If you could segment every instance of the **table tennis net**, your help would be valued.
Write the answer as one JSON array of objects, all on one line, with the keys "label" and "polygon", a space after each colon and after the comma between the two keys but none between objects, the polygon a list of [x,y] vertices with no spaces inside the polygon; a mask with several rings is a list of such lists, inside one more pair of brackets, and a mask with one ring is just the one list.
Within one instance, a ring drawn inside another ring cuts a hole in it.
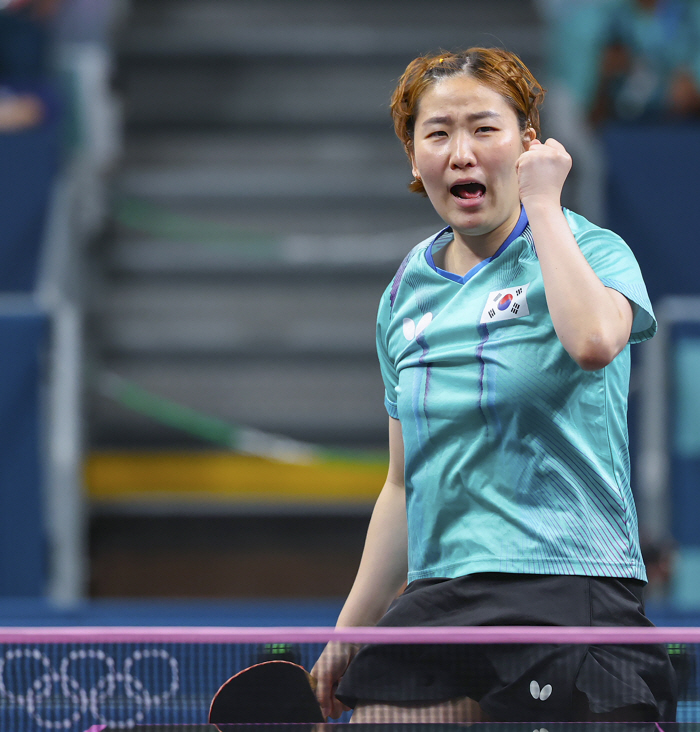
[{"label": "table tennis net", "polygon": [[[471,650],[490,647],[507,656],[507,649],[527,645],[537,649],[594,646],[606,650],[614,647],[639,648],[652,644],[661,645],[670,658],[678,679],[679,699],[676,721],[700,723],[700,679],[699,675],[700,629],[528,628],[433,628],[349,629],[340,631],[324,628],[178,628],[49,628],[45,629],[0,629],[0,730],[26,731],[59,730],[78,732],[95,729],[129,729],[143,725],[189,725],[206,723],[212,698],[225,680],[251,665],[270,660],[288,660],[311,669],[328,641],[351,642],[366,648],[383,648],[395,664],[406,666],[437,652],[443,664],[459,663]],[[527,680],[527,691],[534,701],[546,702],[560,678],[542,678]],[[467,686],[485,676],[485,668],[464,663],[460,671]],[[600,686],[610,686],[609,678],[602,676]],[[274,705],[274,690],[270,690],[270,704]],[[518,668],[513,668],[513,678],[518,678]],[[349,720],[347,712],[339,721]]]}]

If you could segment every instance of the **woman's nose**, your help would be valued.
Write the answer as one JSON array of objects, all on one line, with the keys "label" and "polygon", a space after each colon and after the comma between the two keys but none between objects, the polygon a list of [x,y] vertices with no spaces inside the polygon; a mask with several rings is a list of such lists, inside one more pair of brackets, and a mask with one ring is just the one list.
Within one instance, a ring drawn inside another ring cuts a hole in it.
[{"label": "woman's nose", "polygon": [[472,166],[476,163],[472,142],[468,135],[455,135],[453,138],[453,146],[451,160],[452,167],[457,168],[462,168]]}]

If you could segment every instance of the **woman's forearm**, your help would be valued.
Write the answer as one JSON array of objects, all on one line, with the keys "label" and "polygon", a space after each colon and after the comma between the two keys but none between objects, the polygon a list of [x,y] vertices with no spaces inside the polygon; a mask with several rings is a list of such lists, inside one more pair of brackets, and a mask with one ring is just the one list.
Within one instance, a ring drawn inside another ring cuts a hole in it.
[{"label": "woman's forearm", "polygon": [[597,370],[609,364],[626,345],[631,331],[633,316],[631,305],[621,293],[604,286],[587,261],[574,238],[560,204],[561,191],[571,166],[571,159],[563,146],[555,140],[549,139],[545,144],[533,139],[519,159],[516,167],[521,201],[527,214],[541,268],[548,307],[557,336],[569,355],[585,370]]},{"label": "woman's forearm", "polygon": [[369,526],[359,569],[354,583],[338,619],[337,626],[372,626],[381,618],[405,581],[408,569],[407,554],[407,529],[405,491],[403,479],[404,465],[403,440],[399,421],[389,418],[390,463],[387,480],[376,502]]},{"label": "woman's forearm", "polygon": [[560,206],[541,202],[530,202],[526,209],[542,272],[548,308],[559,340],[574,360],[585,370],[596,370],[608,365],[627,344],[632,322],[631,306],[623,295],[604,286],[583,255],[572,233]]},{"label": "woman's forearm", "polygon": [[372,626],[381,618],[405,581],[407,572],[407,538],[405,504],[405,488],[386,481],[375,506],[369,526],[362,558],[355,581],[338,619],[337,627],[356,626]]}]

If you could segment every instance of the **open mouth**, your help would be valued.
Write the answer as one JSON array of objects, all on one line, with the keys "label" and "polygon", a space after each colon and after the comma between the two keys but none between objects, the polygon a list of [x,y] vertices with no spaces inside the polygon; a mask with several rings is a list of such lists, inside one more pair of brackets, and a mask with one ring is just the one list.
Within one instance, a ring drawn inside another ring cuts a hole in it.
[{"label": "open mouth", "polygon": [[470,182],[468,183],[455,185],[451,187],[450,191],[453,196],[462,199],[474,199],[482,197],[485,193],[486,189],[483,184],[475,182]]}]

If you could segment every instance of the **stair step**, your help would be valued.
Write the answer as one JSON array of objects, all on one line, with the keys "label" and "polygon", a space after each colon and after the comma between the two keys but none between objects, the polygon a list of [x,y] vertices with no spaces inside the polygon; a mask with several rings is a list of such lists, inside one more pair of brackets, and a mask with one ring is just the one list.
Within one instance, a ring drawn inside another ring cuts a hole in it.
[{"label": "stair step", "polygon": [[220,132],[207,134],[201,132],[158,134],[136,134],[128,145],[118,178],[118,188],[125,194],[146,196],[263,197],[267,199],[310,197],[371,197],[392,198],[406,195],[406,186],[411,178],[409,163],[400,144],[393,133],[387,119],[381,134],[344,133],[308,130],[303,133],[252,129],[226,134]]},{"label": "stair step", "polygon": [[285,132],[252,130],[225,135],[220,132],[205,135],[200,132],[135,135],[136,141],[129,143],[117,182],[117,188],[122,194],[148,197],[263,198],[274,201],[304,198],[366,198],[389,199],[406,198],[411,167],[388,122],[379,134],[313,132]]},{"label": "stair step", "polygon": [[266,282],[258,278],[247,278],[234,282],[188,277],[184,283],[175,279],[131,278],[107,285],[98,307],[92,311],[92,317],[99,319],[101,344],[109,351],[138,352],[172,352],[222,353],[242,351],[307,353],[326,350],[343,353],[355,350],[372,353],[374,349],[374,324],[379,298],[386,284],[383,280],[335,277],[317,281],[311,286],[306,278],[284,280],[277,276]]},{"label": "stair step", "polygon": [[380,277],[386,285],[409,250],[417,243],[436,231],[436,226],[422,226],[407,231],[379,235],[313,236],[298,235],[285,237],[245,234],[239,240],[220,243],[152,240],[144,238],[133,238],[119,241],[106,256],[107,271],[122,274],[165,276],[206,274],[224,276],[237,274],[257,277],[274,272],[290,278],[313,274],[321,278],[347,271],[359,271],[369,277]]},{"label": "stair step", "polygon": [[289,61],[282,65],[271,59],[165,59],[140,62],[131,72],[127,66],[122,72],[126,117],[131,124],[183,124],[228,125],[257,124],[263,119],[266,125],[320,125],[387,124],[389,99],[395,82],[406,63],[386,61],[368,64],[364,58],[352,63],[320,65],[308,57]]},{"label": "stair step", "polygon": [[184,0],[133,2],[132,21],[121,45],[125,53],[144,55],[187,53],[245,54],[260,59],[284,55],[311,55],[336,56],[408,54],[415,55],[431,48],[463,48],[469,45],[493,45],[497,43],[509,48],[536,47],[531,4],[520,0],[502,0],[498,3],[487,4],[474,0],[443,0],[438,12],[428,12],[425,3],[415,0],[374,2],[370,0],[355,0],[351,3],[327,2],[321,0],[290,3],[286,0],[259,2],[252,0],[199,0],[196,4]]},{"label": "stair step", "polygon": [[538,28],[525,28],[511,21],[498,23],[488,29],[471,27],[468,32],[458,26],[448,25],[427,28],[397,27],[388,34],[385,29],[359,24],[341,26],[333,24],[303,24],[296,22],[289,26],[275,25],[262,28],[251,26],[215,23],[210,18],[204,23],[200,22],[191,28],[186,27],[183,20],[178,20],[168,27],[154,28],[154,24],[148,23],[132,30],[122,43],[120,49],[122,55],[128,58],[149,59],[167,57],[228,57],[246,55],[256,57],[260,52],[260,36],[264,34],[266,43],[264,58],[319,57],[323,59],[363,57],[370,55],[375,58],[399,58],[406,61],[428,49],[448,48],[453,49],[499,44],[509,48],[517,48],[522,55],[532,55],[539,50],[540,34]]},{"label": "stair step", "polygon": [[444,226],[427,199],[409,192],[402,182],[403,195],[392,199],[364,199],[360,201],[338,197],[321,200],[279,197],[247,198],[241,199],[222,197],[155,197],[151,195],[119,198],[114,209],[116,248],[123,244],[131,251],[144,245],[173,246],[185,256],[184,242],[205,261],[210,256],[222,259],[235,253],[238,258],[264,260],[277,255],[281,262],[338,262],[382,258],[382,250],[398,251],[399,261],[416,243]]},{"label": "stair step", "polygon": [[250,165],[226,166],[203,165],[131,166],[120,174],[116,188],[121,195],[177,198],[220,197],[245,199],[254,198],[266,198],[272,205],[276,199],[282,197],[288,200],[313,199],[321,201],[331,198],[344,200],[381,199],[403,199],[406,195],[406,186],[411,179],[403,165],[379,168],[369,165],[346,165],[340,170],[326,165],[310,164],[302,166],[277,165],[273,169]]},{"label": "stair step", "polygon": [[128,136],[123,157],[123,167],[142,167],[155,165],[238,166],[258,166],[263,169],[273,166],[305,166],[312,163],[336,166],[338,176],[342,174],[342,165],[361,166],[365,165],[402,167],[407,175],[410,171],[409,163],[400,143],[393,134],[388,116],[382,134],[371,134],[353,130],[338,131],[321,128],[305,131],[282,129],[260,131],[257,126],[231,131],[188,132],[164,131],[157,134],[134,131]]},{"label": "stair step", "polygon": [[[148,391],[212,417],[304,441],[330,445],[354,444],[376,445],[385,443],[388,419],[383,404],[383,389],[378,366],[373,356],[360,362],[355,359],[301,359],[294,361],[266,358],[259,359],[175,357],[166,354],[150,358],[113,357],[106,361],[106,366],[120,376]],[[89,405],[97,444],[108,444],[110,434],[118,443],[122,438],[129,444],[157,442],[160,430],[157,415],[139,414],[131,404],[128,408],[93,392]]]},{"label": "stair step", "polygon": [[500,0],[496,3],[484,3],[479,0],[443,0],[437,13],[435,8],[428,8],[423,0],[354,0],[350,2],[317,0],[211,0],[131,0],[131,28],[147,23],[157,27],[219,27],[227,23],[239,26],[268,28],[277,24],[288,27],[296,22],[343,27],[354,21],[389,33],[398,27],[428,28],[435,25],[468,28],[474,25],[481,27],[492,27],[507,18],[509,22],[530,26],[535,24],[533,3],[526,0]]}]

